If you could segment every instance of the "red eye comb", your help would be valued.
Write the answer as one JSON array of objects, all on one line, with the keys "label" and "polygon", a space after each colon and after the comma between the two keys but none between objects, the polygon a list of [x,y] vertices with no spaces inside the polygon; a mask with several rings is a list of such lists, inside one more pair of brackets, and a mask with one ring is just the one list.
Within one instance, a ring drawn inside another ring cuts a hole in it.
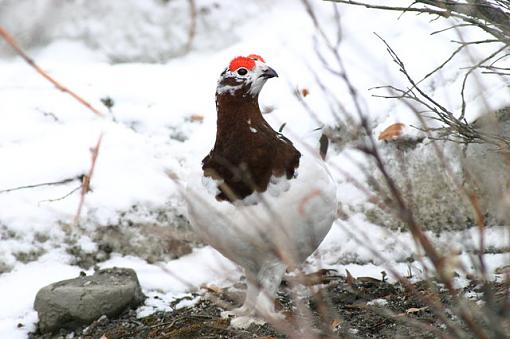
[{"label": "red eye comb", "polygon": [[230,62],[229,69],[231,71],[236,71],[238,68],[243,67],[249,70],[252,70],[255,66],[255,62],[252,58],[239,56],[235,58]]},{"label": "red eye comb", "polygon": [[255,54],[251,54],[247,56],[249,57],[248,58],[255,60],[260,61],[265,63],[265,60],[259,55]]}]

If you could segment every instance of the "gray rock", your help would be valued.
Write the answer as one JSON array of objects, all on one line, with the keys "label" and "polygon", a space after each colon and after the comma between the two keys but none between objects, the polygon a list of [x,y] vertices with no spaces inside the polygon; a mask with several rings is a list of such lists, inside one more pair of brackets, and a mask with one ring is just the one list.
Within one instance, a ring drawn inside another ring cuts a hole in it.
[{"label": "gray rock", "polygon": [[[495,146],[487,143],[480,144],[469,144],[466,149],[462,164],[464,173],[467,180],[472,191],[477,195],[482,213],[484,214],[487,222],[493,224],[510,224],[510,202],[509,198],[510,178],[510,169],[509,154],[507,149],[502,151],[498,150]],[[487,134],[502,136],[506,138],[510,138],[510,108],[506,108],[493,113],[484,115],[477,119],[473,125],[478,129]]]},{"label": "gray rock", "polygon": [[[463,183],[463,174],[461,166],[462,149],[456,144],[449,142],[437,141],[436,144],[443,154],[451,172],[446,171],[441,160],[436,153],[432,143],[430,141],[417,143],[414,147],[402,147],[396,143],[390,143],[381,146],[381,153],[386,169],[400,192],[405,203],[412,211],[416,222],[426,229],[438,232],[443,230],[462,229],[473,223],[473,216],[468,202],[457,187]],[[384,211],[376,207],[365,212],[369,220],[374,223],[387,226],[394,229],[407,229],[407,227],[394,213],[397,209],[382,176],[378,171],[374,171],[377,186],[371,187],[380,198],[387,197],[384,201],[385,205],[390,206],[389,211]]]},{"label": "gray rock", "polygon": [[85,276],[54,283],[44,287],[37,293],[34,305],[39,317],[39,330],[43,333],[50,332],[62,328],[74,328],[81,325],[90,323],[103,315],[110,317],[118,315],[127,308],[137,306],[144,301],[145,297],[142,292],[136,274],[133,269],[119,268],[98,270],[91,276]]},{"label": "gray rock", "polygon": [[104,227],[97,230],[93,240],[98,244],[99,249],[103,251],[108,255],[110,253],[119,253],[125,255],[133,255],[141,258],[151,263],[163,260],[171,260],[182,256],[191,253],[192,249],[189,242],[182,239],[186,235],[172,227],[162,226],[155,224],[151,225],[147,224],[136,227],[115,227],[117,226]]},{"label": "gray rock", "polygon": [[177,228],[169,222],[164,226],[155,224],[136,224],[131,226],[123,225],[115,225],[104,227],[98,227],[94,232],[88,232],[93,241],[97,244],[98,250],[92,253],[83,250],[78,242],[79,235],[68,240],[72,246],[68,247],[68,253],[72,255],[75,259],[74,264],[86,269],[90,268],[98,263],[109,259],[112,253],[135,256],[152,263],[160,261],[165,261],[174,259],[190,253],[192,250],[190,236],[186,235],[190,232],[175,229]]},{"label": "gray rock", "polygon": [[[386,169],[394,181],[408,207],[412,209],[416,221],[426,229],[438,232],[449,229],[462,229],[475,225],[476,214],[471,201],[466,193],[476,198],[480,212],[488,226],[506,224],[510,223],[510,197],[508,188],[510,187],[510,167],[509,156],[487,143],[463,145],[447,141],[435,141],[444,159],[439,158],[433,144],[429,139],[409,145],[393,142],[381,145],[380,149]],[[481,117],[472,125],[481,131],[510,138],[510,109],[504,109]],[[374,208],[363,211],[371,222],[393,228],[407,228],[394,214],[386,212],[374,206]],[[372,186],[374,193],[381,197],[391,197],[381,175],[376,173],[374,180],[379,187]],[[391,206],[391,198],[384,203]],[[444,163],[449,168],[447,172]]]}]

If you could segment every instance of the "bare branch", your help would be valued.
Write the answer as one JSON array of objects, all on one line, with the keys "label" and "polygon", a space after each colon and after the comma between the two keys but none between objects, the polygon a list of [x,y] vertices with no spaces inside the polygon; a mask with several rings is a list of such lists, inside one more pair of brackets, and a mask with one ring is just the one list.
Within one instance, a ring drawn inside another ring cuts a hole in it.
[{"label": "bare branch", "polygon": [[100,147],[102,142],[103,134],[101,134],[98,139],[96,145],[91,150],[91,166],[89,170],[82,183],[79,203],[75,217],[73,223],[74,227],[78,225],[86,194],[90,191],[90,183],[93,176]]},{"label": "bare branch", "polygon": [[39,183],[39,184],[26,185],[12,188],[1,190],[0,189],[0,194],[2,193],[6,193],[15,191],[19,190],[36,188],[38,187],[49,186],[65,184],[77,180],[81,180],[85,176],[81,175],[76,177],[63,179],[63,180],[52,182]]},{"label": "bare branch", "polygon": [[94,107],[87,101],[80,96],[63,85],[57,81],[49,75],[36,64],[35,61],[26,54],[17,43],[11,34],[6,31],[5,29],[0,26],[0,35],[16,52],[23,60],[33,68],[42,76],[50,82],[59,90],[70,95],[77,101],[97,115],[102,117],[105,115]]}]

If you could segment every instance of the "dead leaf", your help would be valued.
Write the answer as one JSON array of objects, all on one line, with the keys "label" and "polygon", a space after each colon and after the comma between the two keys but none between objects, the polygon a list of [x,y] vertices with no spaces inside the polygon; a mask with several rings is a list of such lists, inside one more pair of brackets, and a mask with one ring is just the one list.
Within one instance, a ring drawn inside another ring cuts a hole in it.
[{"label": "dead leaf", "polygon": [[210,292],[217,294],[221,294],[223,293],[223,289],[217,286],[213,285],[205,285],[201,287],[204,289],[205,289]]},{"label": "dead leaf", "polygon": [[307,286],[311,286],[321,284],[326,284],[339,277],[336,275],[337,271],[333,269],[319,269],[321,270],[305,275],[297,276],[297,282],[303,285]]},{"label": "dead leaf", "polygon": [[90,177],[87,175],[83,175],[82,180],[82,191],[85,193],[87,193],[91,191],[90,186]]},{"label": "dead leaf", "polygon": [[204,116],[197,114],[192,114],[190,118],[191,123],[192,122],[195,122],[202,123],[204,119]]},{"label": "dead leaf", "polygon": [[376,284],[381,283],[381,280],[371,277],[360,277],[356,278],[357,282],[365,284]]},{"label": "dead leaf", "polygon": [[400,136],[405,125],[401,123],[396,123],[391,125],[384,130],[379,134],[378,140],[388,141],[397,139]]},{"label": "dead leaf", "polygon": [[309,95],[309,90],[307,88],[303,88],[301,91],[302,96],[305,97],[308,95]]},{"label": "dead leaf", "polygon": [[347,273],[346,282],[347,284],[352,287],[353,283],[354,284],[356,280],[351,274],[349,271],[349,270],[346,269],[346,275]]},{"label": "dead leaf", "polygon": [[335,319],[331,321],[330,328],[333,332],[334,331],[340,328],[342,323],[342,320],[338,319]]},{"label": "dead leaf", "polygon": [[399,317],[407,315],[421,312],[426,310],[430,307],[426,306],[423,306],[425,307],[417,308],[410,308],[405,311],[405,313],[401,313],[396,316],[400,316]]},{"label": "dead leaf", "polygon": [[494,270],[495,274],[502,274],[509,273],[510,275],[510,265],[506,265],[499,267]]}]

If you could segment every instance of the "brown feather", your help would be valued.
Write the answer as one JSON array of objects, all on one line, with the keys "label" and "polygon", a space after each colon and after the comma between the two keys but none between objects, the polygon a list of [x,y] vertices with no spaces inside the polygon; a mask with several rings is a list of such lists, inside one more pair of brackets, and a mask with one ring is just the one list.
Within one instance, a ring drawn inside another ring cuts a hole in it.
[{"label": "brown feather", "polygon": [[[258,96],[250,96],[247,88],[243,87],[234,93],[225,92],[216,96],[217,112],[217,128],[216,141],[214,147],[202,162],[204,175],[217,180],[221,179],[224,183],[219,186],[220,193],[216,197],[219,201],[226,200],[232,202],[238,199],[242,199],[255,192],[264,192],[268,187],[271,176],[279,177],[284,175],[289,179],[293,178],[301,155],[289,140],[272,129],[262,116],[258,103]],[[255,133],[250,129],[256,129]]]}]

